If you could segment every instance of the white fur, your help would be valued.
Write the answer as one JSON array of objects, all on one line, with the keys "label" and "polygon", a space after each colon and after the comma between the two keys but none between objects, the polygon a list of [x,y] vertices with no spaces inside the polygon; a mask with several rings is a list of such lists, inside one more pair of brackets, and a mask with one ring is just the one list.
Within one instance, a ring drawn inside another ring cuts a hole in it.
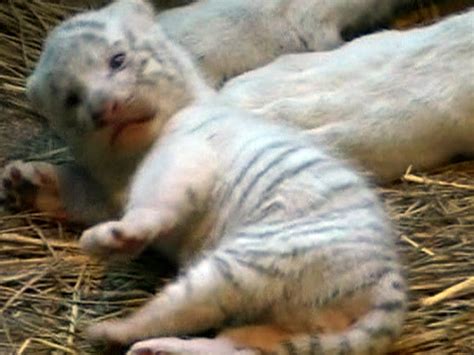
[{"label": "white fur", "polygon": [[269,65],[233,79],[221,91],[220,96],[228,102],[251,111],[268,120],[287,122],[311,131],[317,141],[331,146],[345,157],[353,159],[375,174],[379,181],[386,182],[400,177],[411,164],[416,169],[428,169],[441,165],[457,154],[474,154],[474,144],[472,139],[474,132],[474,15],[473,10],[428,27],[403,32],[397,31],[388,31],[363,37],[330,52],[289,55],[281,57]]}]

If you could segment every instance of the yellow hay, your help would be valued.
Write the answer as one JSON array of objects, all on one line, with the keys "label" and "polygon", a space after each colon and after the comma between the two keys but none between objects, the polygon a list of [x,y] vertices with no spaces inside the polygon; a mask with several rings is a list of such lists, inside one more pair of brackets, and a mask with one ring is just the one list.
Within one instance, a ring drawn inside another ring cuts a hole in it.
[{"label": "yellow hay", "polygon": [[[72,226],[63,226],[40,213],[25,213],[0,215],[0,354],[81,354],[98,352],[83,337],[81,330],[94,321],[123,315],[142,304],[172,274],[169,266],[153,257],[146,257],[129,265],[112,265],[105,271],[104,266],[82,254],[75,243],[81,230]],[[411,305],[403,335],[394,345],[393,352],[401,354],[473,354],[474,348],[474,162],[449,166],[426,175],[416,175],[408,172],[399,183],[378,190],[399,233],[399,249],[402,255],[410,285]],[[68,159],[67,150],[45,128],[41,119],[30,110],[24,95],[25,80],[40,51],[42,40],[49,29],[61,19],[93,1],[3,0],[0,4],[0,165],[8,159],[20,157],[60,162]],[[418,1],[420,7],[398,19],[392,26],[399,28],[411,27],[414,23],[436,20],[448,12],[472,5],[472,1]],[[72,7],[63,3],[76,3]]]}]

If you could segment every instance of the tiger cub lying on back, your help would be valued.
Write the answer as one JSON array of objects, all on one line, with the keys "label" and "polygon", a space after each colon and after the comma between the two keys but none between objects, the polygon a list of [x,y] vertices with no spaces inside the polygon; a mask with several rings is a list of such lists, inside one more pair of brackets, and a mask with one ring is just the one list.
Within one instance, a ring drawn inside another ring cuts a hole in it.
[{"label": "tiger cub lying on back", "polygon": [[[143,308],[128,318],[96,324],[89,333],[92,337],[127,344],[147,338],[156,338],[135,344],[129,352],[133,354],[164,351],[174,353],[198,352],[219,354],[273,352],[280,354],[298,354],[383,353],[400,331],[405,313],[406,294],[390,226],[375,196],[362,179],[336,159],[312,145],[308,137],[289,128],[261,121],[245,112],[222,103],[195,68],[186,53],[169,41],[158,26],[153,24],[153,12],[144,2],[121,1],[99,12],[85,13],[65,22],[50,35],[38,66],[28,85],[29,95],[57,132],[70,142],[76,157],[92,171],[108,171],[102,188],[113,190],[116,169],[126,167],[135,173],[125,198],[126,206],[121,219],[100,224],[84,232],[80,241],[82,248],[90,254],[106,259],[135,257],[148,247],[155,247],[177,261],[184,269],[183,273]],[[200,332],[211,328],[224,329],[218,338],[184,340],[172,337]],[[37,165],[32,172],[41,183],[54,185],[55,174],[46,166]],[[11,183],[21,183],[21,172],[10,169]],[[91,27],[103,28],[103,37],[89,31]],[[107,24],[100,21],[107,14]]]}]

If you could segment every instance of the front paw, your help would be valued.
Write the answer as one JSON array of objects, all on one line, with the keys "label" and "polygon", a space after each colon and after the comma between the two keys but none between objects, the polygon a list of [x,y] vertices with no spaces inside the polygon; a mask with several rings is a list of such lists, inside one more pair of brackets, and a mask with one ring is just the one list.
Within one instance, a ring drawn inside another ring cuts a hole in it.
[{"label": "front paw", "polygon": [[145,248],[147,244],[147,238],[132,226],[122,221],[114,221],[102,223],[85,231],[80,238],[80,245],[83,250],[90,255],[102,258],[115,259],[130,259],[139,255]]},{"label": "front paw", "polygon": [[16,211],[28,209],[33,209],[42,212],[46,212],[54,217],[62,219],[67,217],[61,200],[59,194],[57,169],[53,164],[42,162],[31,162],[15,161],[8,164],[4,169],[0,175],[0,202],[6,209]]}]

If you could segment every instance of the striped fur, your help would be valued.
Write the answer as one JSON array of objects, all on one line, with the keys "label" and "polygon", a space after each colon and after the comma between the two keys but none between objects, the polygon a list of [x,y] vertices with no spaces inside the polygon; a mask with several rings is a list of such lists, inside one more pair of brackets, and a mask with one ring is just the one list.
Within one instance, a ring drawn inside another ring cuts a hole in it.
[{"label": "striped fur", "polygon": [[[300,354],[383,353],[400,331],[405,312],[406,294],[393,241],[393,232],[374,194],[360,177],[338,160],[313,145],[309,138],[287,127],[261,121],[245,112],[221,102],[185,52],[170,42],[153,19],[152,12],[145,2],[124,0],[102,10],[80,15],[66,22],[51,34],[37,68],[28,85],[30,98],[48,118],[52,126],[70,145],[77,159],[116,201],[126,201],[122,219],[100,224],[84,232],[80,245],[90,254],[107,259],[137,257],[145,247],[153,247],[174,258],[182,267],[182,274],[143,308],[128,318],[94,325],[89,334],[93,337],[127,344],[145,338],[153,339],[133,345],[130,354],[137,354],[145,348],[176,353],[195,352],[221,354],[268,352],[282,354]],[[216,339],[191,339],[163,338],[196,333],[210,328],[224,329]],[[134,174],[125,198],[117,194]]]}]

